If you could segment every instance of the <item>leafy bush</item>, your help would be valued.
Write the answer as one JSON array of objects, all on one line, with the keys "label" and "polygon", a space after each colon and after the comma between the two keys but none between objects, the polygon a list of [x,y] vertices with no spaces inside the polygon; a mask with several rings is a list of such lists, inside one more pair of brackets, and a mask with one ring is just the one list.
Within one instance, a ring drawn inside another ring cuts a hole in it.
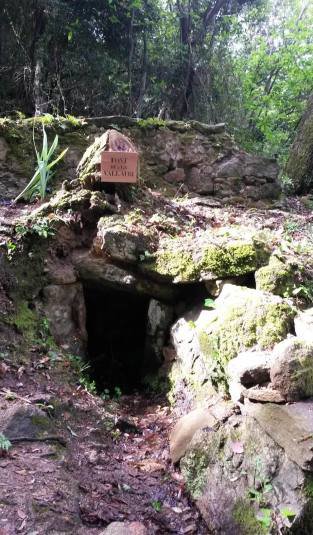
[{"label": "leafy bush", "polygon": [[58,146],[58,138],[57,134],[50,148],[48,146],[48,142],[44,124],[42,125],[43,131],[43,140],[41,153],[39,153],[36,147],[33,130],[33,140],[37,161],[37,168],[31,180],[24,190],[16,197],[15,202],[23,198],[26,200],[31,200],[38,195],[42,200],[46,197],[47,185],[53,175],[52,169],[65,155],[68,149],[63,150],[58,157],[52,160],[52,157]]}]

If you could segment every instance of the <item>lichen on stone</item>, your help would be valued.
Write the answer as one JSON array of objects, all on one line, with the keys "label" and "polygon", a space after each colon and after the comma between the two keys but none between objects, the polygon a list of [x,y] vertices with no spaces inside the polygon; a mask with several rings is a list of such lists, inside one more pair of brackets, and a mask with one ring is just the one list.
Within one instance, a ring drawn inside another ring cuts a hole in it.
[{"label": "lichen on stone", "polygon": [[295,266],[281,260],[276,256],[273,255],[270,260],[268,265],[260,268],[255,274],[256,286],[257,289],[269,292],[284,297],[291,296],[297,279],[297,270]]},{"label": "lichen on stone", "polygon": [[190,282],[202,279],[207,280],[243,275],[254,272],[261,264],[258,250],[252,241],[246,241],[230,239],[223,237],[222,239],[217,236],[214,243],[208,245],[206,238],[199,243],[193,240],[192,237],[183,239],[177,238],[165,242],[150,261],[146,263],[145,270],[161,275],[172,278],[174,282]]},{"label": "lichen on stone", "polygon": [[208,475],[207,470],[210,463],[214,463],[219,454],[221,442],[223,438],[223,430],[218,430],[210,437],[210,441],[202,440],[201,432],[196,434],[187,452],[180,462],[180,467],[185,480],[187,488],[194,499],[198,499],[201,495],[207,482]]}]

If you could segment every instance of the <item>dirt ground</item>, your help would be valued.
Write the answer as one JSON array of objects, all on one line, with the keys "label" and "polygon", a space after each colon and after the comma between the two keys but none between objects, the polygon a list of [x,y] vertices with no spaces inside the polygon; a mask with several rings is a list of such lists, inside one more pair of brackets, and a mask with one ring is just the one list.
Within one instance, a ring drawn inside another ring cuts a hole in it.
[{"label": "dirt ground", "polygon": [[21,440],[12,441],[12,447],[7,454],[0,458],[0,535],[85,534],[99,534],[112,521],[142,521],[150,534],[201,534],[208,533],[194,505],[189,501],[179,470],[170,463],[168,449],[168,435],[173,422],[173,417],[164,399],[148,398],[138,394],[123,396],[117,401],[105,400],[91,394],[75,381],[66,361],[52,365],[47,356],[33,355],[29,364],[9,364],[7,359],[1,360],[0,418],[4,419],[16,409],[28,412],[34,408],[43,411],[50,424],[40,433],[40,440],[29,439],[27,427]]}]

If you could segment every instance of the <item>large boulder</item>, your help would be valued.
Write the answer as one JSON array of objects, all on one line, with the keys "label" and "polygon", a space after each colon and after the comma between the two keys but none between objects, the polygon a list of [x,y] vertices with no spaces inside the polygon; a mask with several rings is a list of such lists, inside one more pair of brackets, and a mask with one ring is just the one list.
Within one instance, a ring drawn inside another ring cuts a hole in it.
[{"label": "large boulder", "polygon": [[[278,197],[280,190],[277,180],[278,172],[278,164],[273,160],[251,155],[239,149],[224,129],[223,125],[206,125],[193,121],[186,123],[175,121],[124,121],[123,134],[127,135],[140,154],[140,164],[141,176],[148,185],[152,185],[173,191],[180,185],[183,190],[202,195],[215,195],[221,198],[230,198],[242,195],[254,200]],[[100,178],[100,168],[101,152],[109,149],[109,136],[120,135],[116,130],[110,129],[100,135],[87,150],[78,166],[78,177],[85,187],[93,187]],[[114,117],[111,124],[103,118],[103,124],[110,126],[114,125]]]},{"label": "large boulder", "polygon": [[199,280],[209,281],[221,278],[238,277],[247,274],[252,273],[267,261],[268,255],[266,245],[259,243],[256,236],[249,234],[242,228],[232,235],[228,233],[227,236],[204,232],[192,238],[183,236],[176,239],[166,239],[161,242],[156,252],[146,258],[140,267],[141,271],[151,276],[160,277],[177,282],[191,282]]},{"label": "large boulder", "polygon": [[241,401],[245,398],[257,401],[282,403],[288,401],[294,401],[313,396],[313,344],[297,337],[291,336],[277,344],[271,352],[261,351],[253,351],[243,352],[229,362],[227,370],[229,385],[229,392],[233,401]]},{"label": "large boulder", "polygon": [[[180,464],[189,491],[196,502],[208,526],[210,532],[228,535],[265,535],[270,533],[312,533],[313,526],[311,513],[312,507],[311,478],[302,468],[302,453],[297,454],[297,449],[305,449],[294,440],[301,440],[301,433],[305,433],[305,428],[301,429],[295,422],[300,420],[287,415],[280,424],[279,416],[271,413],[265,417],[250,415],[233,415],[215,431],[210,425],[195,433]],[[259,412],[270,405],[252,404],[259,407]],[[275,405],[274,409],[281,411],[279,406]],[[274,438],[268,432],[276,434]],[[307,455],[310,448],[306,448]]]},{"label": "large boulder", "polygon": [[[195,403],[202,403],[212,392],[213,387],[228,389],[229,379],[226,372],[227,363],[240,353],[254,347],[260,350],[271,350],[276,343],[284,339],[293,326],[294,309],[281,298],[268,293],[244,287],[226,284],[219,297],[215,300],[213,310],[194,309],[178,320],[174,325],[171,332],[172,343],[176,352],[176,359],[172,367],[170,378],[172,385],[171,393],[175,400],[183,400],[189,408]],[[255,374],[262,372],[262,380],[269,379],[268,362],[260,372],[256,363],[254,369]],[[237,377],[233,380],[238,383]]]}]

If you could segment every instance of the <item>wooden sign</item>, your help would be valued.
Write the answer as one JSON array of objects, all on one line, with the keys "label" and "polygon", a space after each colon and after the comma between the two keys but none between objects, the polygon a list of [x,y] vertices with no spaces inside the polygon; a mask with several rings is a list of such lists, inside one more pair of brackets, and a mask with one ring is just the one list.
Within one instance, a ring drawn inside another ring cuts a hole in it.
[{"label": "wooden sign", "polygon": [[138,153],[134,152],[112,151],[104,151],[101,155],[101,182],[118,182],[135,183],[137,180],[138,158]]}]

